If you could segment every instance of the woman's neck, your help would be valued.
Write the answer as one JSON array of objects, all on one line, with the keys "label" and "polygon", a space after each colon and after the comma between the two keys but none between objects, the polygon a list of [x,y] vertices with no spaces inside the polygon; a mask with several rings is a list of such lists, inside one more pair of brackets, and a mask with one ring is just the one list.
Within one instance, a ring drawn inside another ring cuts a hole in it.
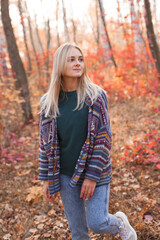
[{"label": "woman's neck", "polygon": [[68,79],[70,78],[64,80],[63,78],[62,90],[65,91],[72,91],[77,90],[78,86],[78,79]]}]

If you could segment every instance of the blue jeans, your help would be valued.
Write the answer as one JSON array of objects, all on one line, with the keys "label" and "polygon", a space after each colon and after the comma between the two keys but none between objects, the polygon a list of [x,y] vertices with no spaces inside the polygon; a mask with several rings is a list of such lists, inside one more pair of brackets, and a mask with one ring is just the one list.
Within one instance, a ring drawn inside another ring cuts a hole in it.
[{"label": "blue jeans", "polygon": [[116,216],[108,213],[108,212],[110,185],[105,185],[97,187],[95,189],[93,196],[86,201],[86,209],[85,206],[85,201],[82,199],[80,199],[80,194],[81,186],[78,185],[72,188],[69,184],[71,177],[68,176],[61,173],[60,177],[61,185],[61,189],[60,193],[64,209],[65,214],[68,222],[72,237],[72,240],[89,240],[90,238],[88,232],[88,227],[94,232],[100,234],[104,234],[104,233],[112,235],[116,235],[120,230],[121,222]]}]

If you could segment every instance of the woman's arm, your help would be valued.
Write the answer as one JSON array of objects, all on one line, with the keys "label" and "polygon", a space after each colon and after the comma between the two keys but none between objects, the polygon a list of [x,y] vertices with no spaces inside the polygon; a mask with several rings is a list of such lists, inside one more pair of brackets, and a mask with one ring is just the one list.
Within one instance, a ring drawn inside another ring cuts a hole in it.
[{"label": "woman's arm", "polygon": [[91,159],[89,159],[88,165],[85,176],[85,179],[82,185],[80,198],[81,197],[82,197],[86,200],[93,195],[94,190],[96,186],[96,183],[100,180],[101,174],[104,168],[106,167],[111,168],[110,155],[111,146],[112,142],[111,130],[110,121],[108,110],[108,104],[105,92],[102,93],[102,98],[100,112],[99,127],[95,138],[93,150],[92,154]]},{"label": "woman's arm", "polygon": [[42,122],[42,114],[41,112],[40,123],[40,135],[39,150],[39,173],[38,180],[48,181],[48,157],[45,151],[43,140]]},{"label": "woman's arm", "polygon": [[99,125],[96,136],[94,141],[94,145],[92,155],[90,160],[89,158],[88,166],[85,177],[93,180],[97,182],[98,182],[101,176],[101,174],[104,168],[110,165],[110,153],[112,141],[111,129],[108,108],[108,104],[107,100],[106,93],[103,91],[101,99],[101,104],[99,112]]}]

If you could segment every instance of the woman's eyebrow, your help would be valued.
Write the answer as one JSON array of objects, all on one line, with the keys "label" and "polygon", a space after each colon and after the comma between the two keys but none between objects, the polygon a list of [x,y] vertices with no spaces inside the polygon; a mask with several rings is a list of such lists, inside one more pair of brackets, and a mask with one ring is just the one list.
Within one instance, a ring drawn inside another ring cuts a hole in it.
[{"label": "woman's eyebrow", "polygon": [[[70,56],[67,58],[75,58],[77,56]],[[82,57],[82,58],[84,57],[80,55],[80,56],[77,57]]]}]

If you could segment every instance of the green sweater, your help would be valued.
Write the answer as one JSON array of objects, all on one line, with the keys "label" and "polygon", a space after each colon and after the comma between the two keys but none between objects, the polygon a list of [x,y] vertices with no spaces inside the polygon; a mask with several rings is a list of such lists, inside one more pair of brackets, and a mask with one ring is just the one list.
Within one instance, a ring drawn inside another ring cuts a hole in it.
[{"label": "green sweater", "polygon": [[58,135],[60,143],[60,167],[61,167],[60,171],[61,173],[72,177],[73,174],[75,169],[76,163],[79,157],[80,153],[80,152],[85,141],[87,136],[88,126],[88,107],[85,103],[83,107],[81,110],[72,111],[76,107],[77,101],[77,91],[75,90],[76,91],[65,92],[65,95],[61,90],[58,103],[59,110],[61,115],[57,117],[57,125]]}]

